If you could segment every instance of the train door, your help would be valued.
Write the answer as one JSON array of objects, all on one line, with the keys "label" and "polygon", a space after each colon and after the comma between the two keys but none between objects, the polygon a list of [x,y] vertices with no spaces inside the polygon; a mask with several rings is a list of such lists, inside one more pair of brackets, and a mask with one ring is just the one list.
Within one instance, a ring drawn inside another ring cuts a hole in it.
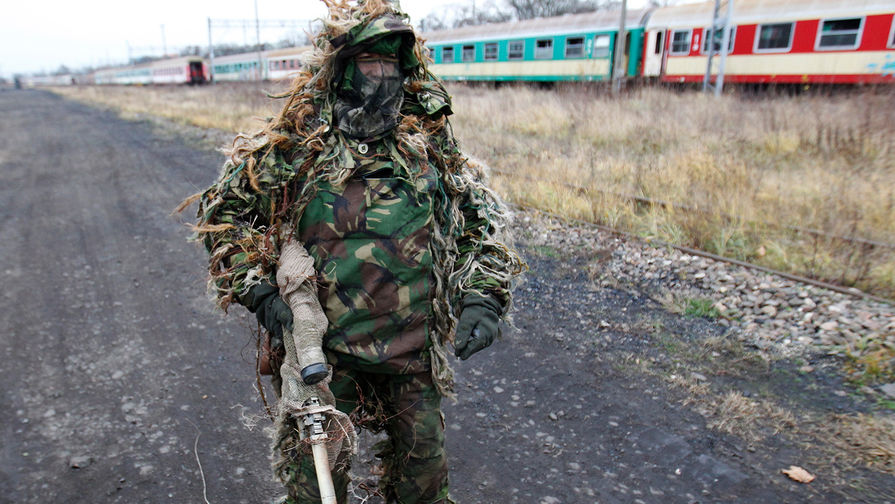
[{"label": "train door", "polygon": [[205,82],[205,74],[202,61],[189,61],[189,78],[188,82],[191,84],[197,84]]},{"label": "train door", "polygon": [[647,77],[659,77],[662,72],[665,38],[665,30],[651,30],[647,32],[644,54],[643,76]]}]

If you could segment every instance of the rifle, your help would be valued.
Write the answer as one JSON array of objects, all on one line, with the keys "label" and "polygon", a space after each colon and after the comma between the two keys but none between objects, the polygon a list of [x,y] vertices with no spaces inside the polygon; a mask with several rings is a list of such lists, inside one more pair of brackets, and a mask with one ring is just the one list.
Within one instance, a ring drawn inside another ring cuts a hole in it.
[{"label": "rifle", "polygon": [[[355,450],[356,436],[347,415],[335,409],[333,396],[327,392],[325,379],[330,375],[322,348],[322,337],[329,323],[318,301],[314,276],[313,262],[305,249],[298,242],[288,241],[281,249],[277,278],[281,296],[293,312],[293,331],[284,333],[284,343],[286,354],[281,370],[283,381],[281,404],[287,414],[295,418],[300,427],[301,439],[308,441],[311,446],[322,504],[337,504],[331,471],[328,443],[341,443],[334,446],[335,456],[346,449],[345,440],[334,439],[329,436],[325,428],[327,418],[332,419],[343,431],[348,439],[350,452]],[[326,404],[320,399],[325,399],[331,404]]]}]

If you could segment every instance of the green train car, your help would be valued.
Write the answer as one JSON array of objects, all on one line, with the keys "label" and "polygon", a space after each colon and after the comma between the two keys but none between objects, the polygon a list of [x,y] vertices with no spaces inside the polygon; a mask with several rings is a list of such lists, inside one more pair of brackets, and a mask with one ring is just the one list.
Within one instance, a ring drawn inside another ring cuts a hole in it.
[{"label": "green train car", "polygon": [[[567,81],[605,81],[610,79],[615,65],[615,50],[620,19],[620,11],[600,11],[579,14],[458,28],[424,33],[423,37],[434,61],[429,69],[444,80],[465,81],[521,81],[544,82]],[[642,61],[645,21],[649,10],[632,10],[627,13],[626,22],[627,33],[623,61],[628,76],[639,76]]]}]

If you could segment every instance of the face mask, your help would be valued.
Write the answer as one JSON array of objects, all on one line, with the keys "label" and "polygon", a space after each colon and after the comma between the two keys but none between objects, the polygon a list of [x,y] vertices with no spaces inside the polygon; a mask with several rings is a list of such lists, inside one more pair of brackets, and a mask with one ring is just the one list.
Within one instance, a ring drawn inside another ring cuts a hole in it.
[{"label": "face mask", "polygon": [[355,58],[346,68],[347,79],[340,90],[334,110],[337,121],[337,127],[349,136],[356,139],[366,139],[380,135],[392,129],[398,124],[400,108],[403,102],[403,77],[396,58],[376,55],[363,55]]}]

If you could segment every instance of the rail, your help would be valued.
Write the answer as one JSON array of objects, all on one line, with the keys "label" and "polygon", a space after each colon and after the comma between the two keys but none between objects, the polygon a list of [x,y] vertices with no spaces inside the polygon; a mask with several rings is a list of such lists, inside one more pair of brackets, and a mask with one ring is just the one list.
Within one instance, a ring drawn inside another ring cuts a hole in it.
[{"label": "rail", "polygon": [[[672,248],[691,255],[702,257],[767,273],[801,283],[814,286],[847,295],[891,305],[895,305],[895,300],[885,298],[868,293],[852,287],[847,287],[811,278],[708,252],[693,248],[653,239],[648,243],[658,246]],[[634,234],[591,221],[560,215],[531,205],[519,203],[512,203],[517,207],[537,212],[557,219],[589,226],[605,232],[640,242],[646,242],[643,238]],[[893,244],[881,243],[877,245],[873,241],[838,237],[841,239],[870,246],[881,246],[889,248],[895,248]],[[534,181],[533,177],[514,174],[501,170],[491,169],[492,173]],[[573,188],[587,194],[592,191],[573,184],[561,182],[552,182],[564,186]],[[596,192],[618,196],[624,196],[606,191],[594,190]],[[689,208],[682,205],[678,205],[662,202],[677,208]],[[645,198],[640,198],[654,204],[658,201]],[[828,236],[835,236],[824,233],[822,234]],[[639,197],[629,196],[634,199]]]}]

